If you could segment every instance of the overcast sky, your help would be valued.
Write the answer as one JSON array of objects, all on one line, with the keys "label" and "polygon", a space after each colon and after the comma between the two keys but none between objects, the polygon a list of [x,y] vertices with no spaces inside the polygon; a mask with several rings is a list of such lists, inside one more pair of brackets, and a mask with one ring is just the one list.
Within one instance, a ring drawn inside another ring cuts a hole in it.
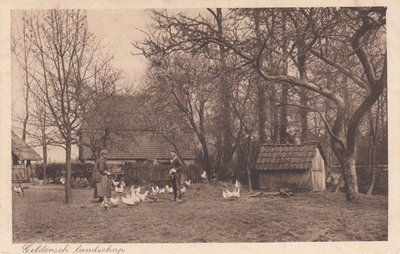
[{"label": "overcast sky", "polygon": [[[87,12],[89,27],[90,31],[94,32],[97,37],[101,38],[110,54],[114,54],[113,65],[121,69],[125,72],[127,79],[132,81],[137,80],[144,71],[146,67],[146,59],[142,56],[134,56],[130,53],[133,49],[131,42],[144,39],[144,34],[138,30],[145,30],[150,21],[148,14],[148,10],[134,9],[136,10],[88,10]],[[16,66],[15,59],[12,58],[12,100],[13,114],[23,114],[24,110],[21,88],[23,81],[21,78],[21,71]],[[61,148],[51,148],[49,152],[49,159],[52,161],[65,161],[65,151]],[[17,30],[21,25],[22,11],[12,11],[12,34],[15,35]],[[73,157],[77,157],[77,148],[73,152]],[[40,153],[40,149],[35,149]]]}]

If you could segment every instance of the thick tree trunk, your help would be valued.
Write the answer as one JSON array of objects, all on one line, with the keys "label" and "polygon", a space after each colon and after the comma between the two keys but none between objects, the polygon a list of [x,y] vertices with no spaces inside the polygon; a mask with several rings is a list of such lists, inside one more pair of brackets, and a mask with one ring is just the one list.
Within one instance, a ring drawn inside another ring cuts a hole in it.
[{"label": "thick tree trunk", "polygon": [[[229,84],[227,75],[224,73],[226,70],[226,49],[223,45],[219,45],[219,57],[220,55],[219,64],[220,70],[222,74],[219,79],[219,94],[221,103],[220,114],[220,130],[222,133],[222,170],[226,170],[227,167],[231,161],[233,154],[233,150],[232,143],[233,145],[232,128],[232,112],[230,104],[232,95],[231,88]],[[216,13],[216,20],[218,28],[218,38],[223,39],[223,19],[222,12],[221,8],[217,8]]]},{"label": "thick tree trunk", "polygon": [[345,188],[346,198],[349,201],[353,201],[357,198],[358,194],[357,176],[356,173],[356,160],[354,155],[347,157],[343,162],[342,169],[343,179],[345,184]]},{"label": "thick tree trunk", "polygon": [[71,174],[72,170],[71,165],[71,143],[72,142],[68,141],[66,143],[66,165],[65,184],[65,200],[67,204],[70,204],[72,200],[71,189]]},{"label": "thick tree trunk", "polygon": [[[356,143],[352,143],[351,147],[346,148],[343,144],[339,144],[338,140],[337,140],[331,136],[331,147],[336,157],[341,165],[342,171],[342,175],[345,187],[346,197],[347,201],[354,201],[357,197],[358,193],[358,189],[356,171]],[[343,107],[339,106],[336,119],[334,125],[332,129],[333,134],[339,138],[344,131],[344,125],[343,125],[345,117]],[[358,138],[355,136],[351,138]]]},{"label": "thick tree trunk", "polygon": [[[304,108],[300,108],[299,111],[300,118],[301,124],[301,140],[302,142],[306,142],[308,138],[308,111]],[[297,58],[298,62],[298,67],[300,79],[305,81],[307,80],[306,65],[306,56],[303,49],[305,45],[300,46],[302,54],[301,52]],[[304,89],[300,89],[299,91],[300,101],[300,105],[305,106],[307,106],[308,100],[306,95],[307,95],[306,91]]]},{"label": "thick tree trunk", "polygon": [[200,142],[202,146],[204,159],[205,168],[206,168],[205,170],[207,174],[209,182],[211,181],[212,171],[210,160],[208,149],[207,145],[205,144],[205,140],[200,141]]},{"label": "thick tree trunk", "polygon": [[[256,74],[257,96],[257,109],[258,123],[259,143],[264,143],[266,140],[265,121],[266,123],[266,85],[265,81],[261,79],[257,72]],[[260,33],[259,23],[260,19],[259,14],[260,16],[260,9],[253,9],[254,13],[255,29],[258,47],[262,46],[262,41]]]}]

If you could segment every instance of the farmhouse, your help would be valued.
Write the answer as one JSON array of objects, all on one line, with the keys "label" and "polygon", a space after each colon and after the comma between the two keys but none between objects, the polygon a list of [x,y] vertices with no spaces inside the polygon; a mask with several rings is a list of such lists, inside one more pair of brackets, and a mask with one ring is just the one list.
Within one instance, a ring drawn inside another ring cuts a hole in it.
[{"label": "farmhouse", "polygon": [[[125,131],[110,132],[105,145],[106,149],[109,151],[108,160],[111,163],[119,164],[125,162],[142,162],[148,160],[163,162],[168,162],[171,158],[170,151],[174,150],[174,147],[166,138],[161,135],[149,130],[123,130]],[[189,144],[181,142],[176,142],[175,144],[180,156],[185,162],[185,164],[191,164],[194,158],[194,154]],[[94,161],[93,153],[88,146],[81,147],[83,159],[87,161]],[[89,139],[87,132],[83,132],[83,140],[85,141]]]},{"label": "farmhouse", "polygon": [[292,144],[276,145],[270,145],[266,144],[262,146],[256,164],[256,171],[258,175],[259,186],[261,189],[272,190],[277,190],[284,187],[317,191],[325,191],[325,162],[324,155],[320,146],[316,143],[308,143],[306,144],[296,145]]},{"label": "farmhouse", "polygon": [[28,145],[19,137],[13,132],[11,132],[12,146],[12,179],[13,181],[17,180],[17,175],[19,180],[29,181],[32,169],[31,165],[31,161],[37,161],[42,160],[41,156]]},{"label": "farmhouse", "polygon": [[193,140],[190,135],[183,133],[172,135],[168,132],[164,135],[156,131],[156,126],[148,120],[145,104],[146,98],[135,96],[115,95],[100,100],[97,106],[93,108],[93,112],[87,115],[83,121],[80,132],[81,134],[80,159],[91,162],[94,161],[94,154],[105,148],[109,151],[108,158],[109,163],[118,165],[128,162],[143,162],[148,160],[161,162],[167,162],[171,159],[170,151],[176,150],[185,164],[189,164],[194,160]]}]

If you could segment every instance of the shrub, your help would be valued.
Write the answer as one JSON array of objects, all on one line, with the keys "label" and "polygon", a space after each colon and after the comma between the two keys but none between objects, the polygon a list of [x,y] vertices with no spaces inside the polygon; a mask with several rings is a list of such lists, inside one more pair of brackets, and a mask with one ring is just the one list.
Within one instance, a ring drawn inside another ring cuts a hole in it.
[{"label": "shrub", "polygon": [[[72,163],[71,168],[72,166],[72,171],[71,178],[74,179],[85,179],[89,181],[91,177],[94,165],[89,163]],[[65,169],[66,168],[65,163],[49,163],[51,164],[47,164],[46,173],[47,178],[51,181],[50,182],[58,183],[60,178],[64,175]],[[40,164],[36,169],[37,176],[41,181],[43,178],[43,164]]]},{"label": "shrub", "polygon": [[73,179],[71,181],[71,187],[77,189],[82,188],[86,188],[90,187],[90,183],[88,179],[84,178],[78,178],[80,177]]},{"label": "shrub", "polygon": [[[144,162],[140,162],[126,163],[123,168],[125,179],[125,183],[128,185],[139,185],[148,184],[161,186],[170,185],[169,172],[170,166],[169,164],[153,163],[146,161]],[[200,169],[194,165],[190,165],[188,166],[183,166],[181,169],[182,175],[182,180],[188,179],[192,179],[192,182],[200,181]]]},{"label": "shrub", "polygon": [[[388,195],[388,177],[387,171],[381,170],[383,169],[378,168],[377,170],[376,181],[374,187],[373,195],[374,194]],[[369,167],[358,167],[357,170],[357,177],[359,192],[362,193],[366,193],[368,190],[370,183],[370,171]]]}]

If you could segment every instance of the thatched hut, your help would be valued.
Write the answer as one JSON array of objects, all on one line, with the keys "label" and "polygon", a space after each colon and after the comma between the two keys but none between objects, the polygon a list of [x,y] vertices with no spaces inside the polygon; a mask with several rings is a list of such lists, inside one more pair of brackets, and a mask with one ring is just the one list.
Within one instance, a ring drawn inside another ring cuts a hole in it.
[{"label": "thatched hut", "polygon": [[258,173],[259,189],[274,190],[278,190],[286,187],[294,189],[298,189],[318,191],[325,191],[325,159],[321,147],[316,143],[310,143],[298,145],[291,144],[277,145],[262,145],[256,164],[256,172]]},{"label": "thatched hut", "polygon": [[21,180],[29,181],[32,168],[31,165],[31,161],[37,161],[42,160],[41,156],[35,151],[19,137],[13,132],[11,133],[12,145],[12,180],[17,180],[17,174]]}]

